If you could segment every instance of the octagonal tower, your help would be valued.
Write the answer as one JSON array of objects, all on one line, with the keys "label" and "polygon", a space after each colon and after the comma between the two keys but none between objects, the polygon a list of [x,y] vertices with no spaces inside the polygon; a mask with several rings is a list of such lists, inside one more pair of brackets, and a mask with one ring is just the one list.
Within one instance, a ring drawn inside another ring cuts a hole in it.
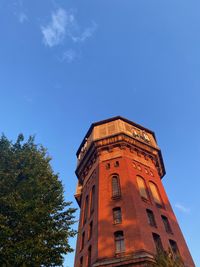
[{"label": "octagonal tower", "polygon": [[148,266],[152,262],[157,250],[171,248],[174,254],[180,254],[184,262],[186,267],[194,267],[194,264],[163,186],[161,179],[165,174],[165,170],[161,152],[157,144],[154,132],[122,117],[115,117],[92,124],[78,150],[77,155],[78,160],[76,172],[78,179],[78,183],[75,197],[81,209],[75,259],[75,267],[113,267],[122,266],[126,267],[137,266]]}]

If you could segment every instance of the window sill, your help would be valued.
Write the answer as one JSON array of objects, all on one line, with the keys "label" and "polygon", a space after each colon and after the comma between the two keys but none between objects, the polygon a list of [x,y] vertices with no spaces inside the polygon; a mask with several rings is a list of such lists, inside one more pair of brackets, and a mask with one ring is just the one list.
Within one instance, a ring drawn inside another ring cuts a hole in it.
[{"label": "window sill", "polygon": [[122,224],[122,222],[113,222],[113,225],[118,225]]},{"label": "window sill", "polygon": [[122,252],[117,252],[116,251],[115,256],[119,258],[120,257],[121,257],[125,255],[125,251],[120,251]]},{"label": "window sill", "polygon": [[113,196],[112,199],[115,200],[121,199],[121,195],[119,196]]}]

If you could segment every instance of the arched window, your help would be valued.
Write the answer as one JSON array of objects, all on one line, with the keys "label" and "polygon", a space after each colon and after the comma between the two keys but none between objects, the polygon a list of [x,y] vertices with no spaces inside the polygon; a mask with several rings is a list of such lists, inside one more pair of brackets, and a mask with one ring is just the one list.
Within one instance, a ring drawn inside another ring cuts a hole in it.
[{"label": "arched window", "polygon": [[115,243],[115,252],[118,253],[124,252],[125,250],[124,238],[123,231],[118,231],[114,233]]},{"label": "arched window", "polygon": [[118,197],[122,196],[121,195],[120,185],[119,176],[117,175],[113,175],[112,178],[112,196],[113,198]]},{"label": "arched window", "polygon": [[163,247],[160,236],[157,234],[156,233],[152,233],[153,238],[157,252],[163,251]]},{"label": "arched window", "polygon": [[149,199],[149,198],[146,186],[144,179],[140,176],[137,176],[137,181],[139,189],[139,190],[141,197],[145,199]]},{"label": "arched window", "polygon": [[121,223],[122,222],[122,218],[121,209],[120,207],[115,207],[117,208],[113,208],[113,223],[116,224]]},{"label": "arched window", "polygon": [[95,184],[92,188],[91,197],[90,212],[90,216],[94,211],[95,197]]},{"label": "arched window", "polygon": [[84,217],[83,224],[85,224],[87,220],[88,214],[88,212],[89,198],[87,194],[85,201]]},{"label": "arched window", "polygon": [[155,202],[158,206],[163,206],[163,202],[162,201],[157,187],[153,182],[149,182],[149,185]]}]

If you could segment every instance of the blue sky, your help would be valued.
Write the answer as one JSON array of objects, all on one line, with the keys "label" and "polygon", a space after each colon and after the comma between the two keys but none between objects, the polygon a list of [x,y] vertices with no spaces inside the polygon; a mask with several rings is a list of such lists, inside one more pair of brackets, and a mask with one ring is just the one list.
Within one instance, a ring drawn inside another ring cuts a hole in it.
[{"label": "blue sky", "polygon": [[[199,244],[200,236],[199,227],[200,223],[199,198],[200,127],[199,123],[200,111],[200,18],[199,14],[200,2],[196,0],[150,0],[90,0],[46,1],[0,0],[0,34],[1,38],[0,57],[0,132],[4,132],[13,141],[21,131],[27,137],[31,134],[36,134],[36,141],[47,147],[53,159],[52,164],[55,171],[60,173],[60,177],[64,183],[66,199],[75,202],[73,196],[77,180],[74,172],[76,165],[75,153],[85,133],[92,122],[118,115],[123,116],[155,131],[163,156],[167,173],[163,180],[167,192],[197,267],[200,266]],[[66,256],[66,266],[72,267],[74,254]],[[75,248],[75,239],[71,243]]]}]

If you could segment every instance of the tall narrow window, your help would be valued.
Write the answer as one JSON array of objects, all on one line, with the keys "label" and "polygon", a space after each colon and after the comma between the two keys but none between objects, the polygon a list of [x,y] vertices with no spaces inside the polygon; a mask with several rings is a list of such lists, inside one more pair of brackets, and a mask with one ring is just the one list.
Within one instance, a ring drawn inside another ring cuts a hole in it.
[{"label": "tall narrow window", "polygon": [[83,267],[83,257],[81,257],[80,260],[80,267]]},{"label": "tall narrow window", "polygon": [[91,198],[90,211],[90,216],[94,211],[95,197],[95,186],[92,187]]},{"label": "tall narrow window", "polygon": [[87,220],[88,216],[88,206],[89,202],[89,198],[87,195],[85,202],[84,216],[84,220],[83,223],[85,224]]},{"label": "tall narrow window", "polygon": [[140,194],[142,198],[147,199],[149,199],[146,186],[145,182],[143,178],[139,176],[137,176],[137,181],[139,189]]},{"label": "tall narrow window", "polygon": [[179,252],[177,244],[174,240],[169,240],[170,246],[172,250],[173,253],[177,255],[179,254]]},{"label": "tall narrow window", "polygon": [[114,233],[115,241],[115,251],[116,253],[120,253],[125,251],[125,247],[124,240],[123,231],[118,231]]},{"label": "tall narrow window", "polygon": [[172,233],[172,230],[167,217],[162,215],[161,217],[166,231],[168,233]]},{"label": "tall narrow window", "polygon": [[159,235],[155,233],[152,233],[154,242],[156,247],[156,249],[159,253],[159,251],[163,251],[163,248],[161,240]]},{"label": "tall narrow window", "polygon": [[85,233],[84,231],[82,235],[81,246],[81,251],[84,247],[85,237]]},{"label": "tall narrow window", "polygon": [[120,185],[119,176],[117,175],[113,175],[112,178],[112,196],[113,198],[118,197],[122,196],[121,195]]},{"label": "tall narrow window", "polygon": [[150,225],[154,227],[156,227],[156,223],[154,215],[152,211],[148,209],[146,210],[149,224]]},{"label": "tall narrow window", "polygon": [[87,267],[91,267],[91,258],[92,248],[91,245],[88,249],[88,262]]},{"label": "tall narrow window", "polygon": [[153,182],[149,182],[150,187],[155,203],[160,207],[164,206],[163,205],[163,202],[162,201],[157,187]]},{"label": "tall narrow window", "polygon": [[122,222],[122,218],[121,209],[120,207],[117,207],[113,209],[113,220],[114,224],[118,224]]},{"label": "tall narrow window", "polygon": [[88,240],[91,239],[93,230],[93,221],[91,221],[91,223],[89,225]]}]

